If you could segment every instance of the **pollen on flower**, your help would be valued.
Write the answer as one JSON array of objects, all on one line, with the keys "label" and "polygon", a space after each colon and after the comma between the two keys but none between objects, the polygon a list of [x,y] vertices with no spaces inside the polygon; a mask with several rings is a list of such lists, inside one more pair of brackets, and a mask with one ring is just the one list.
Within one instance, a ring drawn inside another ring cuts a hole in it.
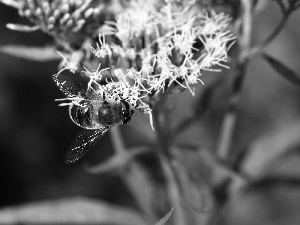
[{"label": "pollen on flower", "polygon": [[175,27],[173,33],[172,38],[174,45],[174,47],[178,49],[181,54],[186,54],[190,53],[193,48],[193,45],[195,42],[198,34],[196,33],[198,32],[197,27],[193,27],[194,22],[195,18],[189,19],[191,20],[186,21],[186,23],[179,27],[179,32],[177,27]]},{"label": "pollen on flower", "polygon": [[101,64],[99,64],[96,70],[92,71],[90,71],[86,68],[84,66],[85,71],[82,72],[86,73],[84,74],[88,76],[89,80],[88,85],[88,89],[94,89],[92,85],[93,84],[98,85],[96,86],[101,87],[101,85],[96,81],[101,81],[101,80],[103,76],[103,72],[109,69],[110,68],[105,68],[100,70],[100,68]]},{"label": "pollen on flower", "polygon": [[[188,89],[193,96],[195,92],[193,85],[199,83],[203,84],[201,77],[203,71],[220,71],[219,67],[228,68],[226,64],[228,50],[233,45],[235,37],[229,30],[228,25],[230,21],[230,17],[222,13],[218,14],[210,10],[210,13],[205,14],[194,9],[195,0],[187,0],[182,4],[175,1],[160,2],[158,7],[150,1],[135,0],[129,3],[127,8],[117,15],[114,21],[107,21],[105,27],[99,28],[100,32],[97,43],[86,46],[85,50],[90,50],[93,56],[91,62],[85,61],[85,66],[99,64],[97,70],[89,70],[85,67],[83,73],[89,78],[87,91],[91,90],[103,97],[108,102],[115,102],[126,101],[130,106],[132,110],[149,114],[151,126],[152,126],[152,100],[167,90],[180,90]],[[64,59],[69,60],[65,67],[71,70],[72,66],[71,60],[65,57]],[[106,35],[112,35],[109,39],[109,44],[105,42]],[[199,43],[202,47],[196,47]],[[118,41],[113,43],[113,39]]]},{"label": "pollen on flower", "polygon": [[204,35],[211,35],[216,33],[220,31],[225,31],[228,27],[228,25],[231,20],[231,18],[227,15],[223,13],[220,13],[218,14],[213,11],[211,11],[210,15],[206,14],[199,17],[202,19],[202,25],[201,34]]},{"label": "pollen on flower", "polygon": [[103,72],[109,69],[110,68],[100,69],[101,64],[100,63],[98,67],[96,70],[90,71],[86,68],[84,67],[85,71],[83,71],[84,74],[88,76],[89,80],[87,89],[90,90],[94,91],[105,99],[106,101],[111,102],[119,102],[122,100],[124,100],[129,103],[130,106],[134,108],[137,104],[137,102],[140,97],[140,90],[137,85],[130,86],[126,79],[125,79],[127,75],[123,75],[121,70],[115,70],[119,75],[119,77],[121,73],[124,79],[120,79],[120,81],[112,81],[106,80],[107,84],[102,84],[98,83],[103,79]]},{"label": "pollen on flower", "polygon": [[124,100],[129,103],[130,106],[134,108],[135,107],[136,107],[138,99],[139,99],[139,92],[137,88],[133,86],[133,87],[128,84],[129,83],[121,82],[112,82],[102,86],[103,91],[105,94],[105,99],[108,101],[119,102],[122,100]]},{"label": "pollen on flower", "polygon": [[133,86],[141,93],[145,92],[149,94],[150,92],[147,88],[147,81],[146,77],[148,76],[149,72],[150,69],[148,65],[147,65],[144,67],[139,71],[138,71],[134,68],[130,68],[132,69],[128,70],[127,74],[123,75],[128,78],[129,78],[134,81],[134,85]]},{"label": "pollen on flower", "polygon": [[227,66],[223,64],[223,63],[227,61],[227,53],[230,48],[232,44],[227,47],[227,43],[230,41],[233,41],[235,37],[230,33],[228,32],[219,32],[214,35],[215,36],[203,37],[204,38],[199,37],[199,38],[202,42],[206,50],[206,54],[203,58],[201,63],[203,68],[209,68],[212,66],[217,65],[223,67],[228,68]]},{"label": "pollen on flower", "polygon": [[112,54],[110,49],[108,45],[105,42],[105,36],[103,36],[103,40],[102,42],[101,37],[99,33],[99,39],[100,47],[98,43],[96,43],[96,46],[98,47],[95,48],[90,45],[90,51],[98,58],[105,57],[106,55],[110,55]]},{"label": "pollen on flower", "polygon": [[62,68],[58,73],[60,73],[64,70],[68,70],[73,73],[74,73],[78,70],[78,66],[80,62],[81,61],[83,56],[81,52],[74,52],[72,55],[72,56],[67,55],[67,56],[64,55],[58,51],[56,52],[63,58],[62,62],[61,62],[59,67]]},{"label": "pollen on flower", "polygon": [[137,1],[131,1],[129,7],[122,13],[118,15],[115,22],[108,22],[116,28],[111,27],[107,30],[106,34],[113,34],[117,36],[123,43],[123,45],[133,38],[133,37],[137,37],[144,33],[149,35],[153,30],[155,25],[157,24],[156,17],[154,14],[155,10],[150,0],[146,1],[139,0]]}]

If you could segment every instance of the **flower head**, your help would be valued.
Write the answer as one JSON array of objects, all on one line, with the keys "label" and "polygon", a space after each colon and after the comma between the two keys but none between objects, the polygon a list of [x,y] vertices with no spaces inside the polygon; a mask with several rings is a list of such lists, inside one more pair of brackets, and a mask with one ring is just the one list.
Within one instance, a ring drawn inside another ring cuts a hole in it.
[{"label": "flower head", "polygon": [[[108,101],[115,102],[126,101],[134,111],[138,111],[151,114],[152,99],[161,93],[179,86],[181,90],[187,89],[194,95],[193,85],[199,82],[203,84],[201,79],[202,71],[209,70],[217,71],[216,66],[226,67],[227,53],[235,38],[228,29],[230,18],[224,14],[217,14],[212,11],[204,15],[201,11],[194,10],[192,6],[196,2],[187,0],[182,4],[176,1],[168,1],[161,7],[156,7],[148,1],[137,0],[131,1],[127,9],[115,17],[117,21],[107,22],[108,28],[99,35],[99,40],[94,46],[90,45],[89,49],[93,56],[90,66],[98,62],[97,70],[89,70],[84,67],[83,75],[89,78],[88,89],[95,91]],[[119,40],[121,44],[111,42],[107,43],[105,35],[111,35]],[[65,68],[72,69],[71,64]],[[203,48],[196,48],[200,44]]]},{"label": "flower head", "polygon": [[86,39],[91,39],[97,33],[97,29],[104,23],[105,18],[109,11],[109,1],[98,1],[88,0],[84,1],[80,0],[45,0],[35,1],[31,0],[23,1],[11,1],[7,0],[3,2],[9,5],[9,2],[13,2],[15,7],[17,7],[20,15],[29,19],[33,23],[33,27],[22,25],[18,25],[10,24],[9,27],[23,31],[27,31],[39,29],[53,37],[58,45],[62,46],[69,51],[72,49],[78,50]]}]

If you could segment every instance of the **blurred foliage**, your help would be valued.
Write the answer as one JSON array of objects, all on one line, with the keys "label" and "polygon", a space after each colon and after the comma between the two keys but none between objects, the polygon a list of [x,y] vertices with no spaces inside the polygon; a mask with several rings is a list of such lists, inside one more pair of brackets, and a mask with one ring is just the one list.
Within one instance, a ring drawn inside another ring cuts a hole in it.
[{"label": "blurred foliage", "polygon": [[[109,224],[138,225],[142,225],[146,224],[137,212],[126,208],[106,203],[102,201],[80,197],[75,198],[64,198],[59,200],[49,201],[41,201],[20,206],[14,207],[8,207],[0,212],[0,223],[5,224],[15,224],[20,222],[24,223],[35,224],[96,224],[102,225]],[[165,223],[159,223],[162,225]]]}]

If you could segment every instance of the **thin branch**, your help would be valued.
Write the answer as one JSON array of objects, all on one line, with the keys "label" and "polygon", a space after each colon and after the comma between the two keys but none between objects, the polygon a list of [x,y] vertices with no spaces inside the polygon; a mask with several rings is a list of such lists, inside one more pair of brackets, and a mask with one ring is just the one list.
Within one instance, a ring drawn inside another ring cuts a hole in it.
[{"label": "thin branch", "polygon": [[174,207],[174,225],[181,225],[185,224],[185,219],[183,210],[180,204],[181,198],[179,187],[170,161],[171,160],[170,155],[170,148],[171,138],[166,128],[169,124],[168,121],[169,117],[167,112],[168,110],[164,107],[168,107],[166,103],[167,99],[166,95],[162,95],[154,110],[153,117],[155,124],[156,131],[157,135],[158,149],[157,153],[161,164],[163,174],[166,181],[166,187],[170,202],[172,207]]},{"label": "thin branch", "polygon": [[242,32],[240,35],[238,45],[239,43],[239,50],[240,50],[238,58],[233,70],[234,72],[233,85],[228,107],[228,109],[223,120],[221,128],[220,135],[217,148],[217,156],[221,159],[226,161],[228,157],[230,151],[237,119],[237,114],[236,110],[239,100],[241,92],[243,81],[245,76],[245,72],[248,59],[251,41],[253,12],[252,1],[246,0],[241,0],[244,8],[244,12],[242,20]]},{"label": "thin branch", "polygon": [[116,127],[114,127],[109,130],[112,143],[114,149],[116,153],[117,154],[124,153],[125,149],[125,145],[122,137],[120,133],[120,129],[117,125]]},{"label": "thin branch", "polygon": [[177,225],[181,225],[186,224],[184,213],[182,209],[182,207],[180,203],[181,201],[181,196],[177,181],[176,180],[172,167],[169,160],[166,155],[162,152],[158,154],[166,182],[167,194],[168,192],[169,196],[172,205],[171,206],[175,209],[174,217],[174,224]]},{"label": "thin branch", "polygon": [[282,30],[288,19],[290,14],[286,15],[284,15],[281,20],[277,26],[269,36],[264,40],[256,46],[252,48],[249,54],[250,54],[250,57],[252,57],[262,52],[264,48],[272,42],[278,35]]}]

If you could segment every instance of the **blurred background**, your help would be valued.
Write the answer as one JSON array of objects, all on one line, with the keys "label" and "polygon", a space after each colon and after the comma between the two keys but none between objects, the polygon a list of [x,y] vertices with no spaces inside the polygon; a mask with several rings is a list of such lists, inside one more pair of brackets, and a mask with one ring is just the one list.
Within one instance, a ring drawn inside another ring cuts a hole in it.
[{"label": "blurred background", "polygon": [[[116,176],[102,176],[90,175],[83,170],[81,164],[65,165],[64,156],[71,141],[81,129],[72,123],[68,114],[68,107],[58,107],[58,103],[53,100],[64,97],[52,80],[52,75],[57,72],[58,61],[39,63],[12,57],[0,53],[1,70],[0,93],[0,137],[1,148],[0,171],[0,207],[43,199],[48,199],[81,195],[99,198],[114,202],[128,202],[120,181]],[[16,32],[10,30],[5,27],[6,23],[24,23],[15,9],[0,4],[0,45],[12,44],[34,46],[43,46],[52,41],[49,37],[41,32],[28,33]],[[109,135],[107,134],[96,144],[95,149],[102,149],[94,152],[91,156],[87,155],[85,161],[100,161],[112,154]]]},{"label": "blurred background", "polygon": [[[53,100],[64,97],[52,80],[52,75],[57,72],[58,61],[39,63],[13,57],[0,53],[0,208],[40,200],[48,200],[76,196],[84,196],[104,200],[108,202],[134,207],[131,196],[119,175],[114,173],[97,175],[88,173],[83,169],[83,165],[90,165],[103,161],[113,154],[110,136],[106,134],[80,162],[69,165],[64,163],[64,155],[71,141],[80,130],[69,118],[67,107],[58,107],[58,103]],[[288,149],[292,149],[297,152],[300,140],[300,88],[277,75],[275,71],[258,56],[249,65],[239,108],[239,117],[233,146],[236,151],[251,150],[242,166],[255,175],[281,173],[295,174],[300,176],[300,161],[288,156],[277,159],[277,155],[282,155]],[[202,120],[181,135],[177,141],[198,144],[208,149],[215,149],[223,114],[226,108],[230,87],[230,70],[226,70],[221,73],[204,74],[203,81],[209,83],[213,76],[229,76],[228,82],[224,82],[218,89],[211,108]],[[289,67],[300,75],[300,28],[299,24],[300,14],[298,10],[289,20],[286,26],[275,41],[267,47],[266,52],[285,63]],[[23,23],[16,10],[0,3],[0,45],[12,44],[34,46],[43,46],[52,41],[49,37],[41,32],[23,33],[9,30],[5,27],[6,23]],[[256,43],[264,39],[273,29],[280,19],[280,11],[274,2],[268,1],[263,11],[256,16],[254,23],[254,42]],[[137,116],[130,125],[122,126],[121,130],[125,137],[126,145],[133,146],[149,141],[155,135],[149,126],[144,125],[148,118]],[[196,102],[187,90],[185,94],[173,96],[176,107],[173,117],[175,121],[180,119],[190,108]],[[236,201],[229,207],[239,207],[245,203],[245,198]],[[196,91],[200,96],[202,91],[202,85],[198,85]],[[151,155],[149,160],[144,160],[151,166]],[[256,208],[247,208],[244,213]],[[258,204],[255,200],[250,204]],[[287,201],[283,196],[282,201]],[[254,195],[259,199],[260,195]]]}]

